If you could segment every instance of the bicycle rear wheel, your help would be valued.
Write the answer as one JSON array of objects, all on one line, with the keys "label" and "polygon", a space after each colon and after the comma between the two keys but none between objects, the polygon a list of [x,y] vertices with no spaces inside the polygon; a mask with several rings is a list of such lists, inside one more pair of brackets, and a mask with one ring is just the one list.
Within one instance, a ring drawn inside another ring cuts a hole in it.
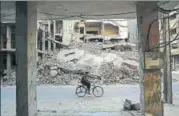
[{"label": "bicycle rear wheel", "polygon": [[101,97],[102,96],[104,92],[103,88],[99,86],[95,86],[93,89],[93,91],[92,91],[94,96],[97,97]]},{"label": "bicycle rear wheel", "polygon": [[86,95],[87,91],[85,87],[83,86],[78,86],[76,89],[76,95],[79,97],[84,97]]}]

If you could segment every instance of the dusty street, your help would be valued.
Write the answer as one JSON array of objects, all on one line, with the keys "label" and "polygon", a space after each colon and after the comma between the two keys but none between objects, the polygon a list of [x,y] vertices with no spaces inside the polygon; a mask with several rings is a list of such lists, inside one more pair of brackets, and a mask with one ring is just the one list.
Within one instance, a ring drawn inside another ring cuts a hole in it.
[{"label": "dusty street", "polygon": [[[38,110],[38,116],[120,116],[132,116],[132,113],[133,114],[137,116],[139,114],[136,112],[132,112],[131,113],[122,111],[122,109],[123,103],[126,98],[131,100],[134,102],[139,102],[139,96],[140,90],[138,85],[117,85],[103,86],[104,88],[104,96],[100,98],[96,98],[92,96],[87,96],[83,98],[80,98],[76,97],[75,92],[75,86],[54,86],[49,85],[45,86],[39,86],[37,90]],[[15,87],[2,87],[1,100],[1,116],[15,116]],[[179,83],[175,82],[173,85],[174,103],[176,105],[165,105],[165,115],[163,116],[177,116],[175,115],[171,115],[174,114],[179,113],[177,110],[179,107]]]}]

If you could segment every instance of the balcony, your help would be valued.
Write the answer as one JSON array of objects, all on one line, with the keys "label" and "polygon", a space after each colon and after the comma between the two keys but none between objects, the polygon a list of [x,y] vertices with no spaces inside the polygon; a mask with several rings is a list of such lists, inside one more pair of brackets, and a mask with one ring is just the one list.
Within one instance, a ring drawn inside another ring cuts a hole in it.
[{"label": "balcony", "polygon": [[17,50],[13,49],[1,48],[0,51],[3,52],[15,52]]}]

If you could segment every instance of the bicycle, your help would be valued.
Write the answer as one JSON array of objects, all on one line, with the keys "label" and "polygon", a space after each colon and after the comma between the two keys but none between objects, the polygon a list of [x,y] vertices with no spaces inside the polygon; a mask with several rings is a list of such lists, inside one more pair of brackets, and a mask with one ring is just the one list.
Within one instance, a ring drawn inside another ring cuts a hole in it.
[{"label": "bicycle", "polygon": [[[91,85],[90,92],[92,91],[92,93],[95,97],[99,97],[103,96],[104,92],[103,88],[100,86],[96,86],[95,84],[97,83],[93,82]],[[77,86],[76,91],[76,95],[79,97],[84,97],[87,93],[88,90],[86,86],[82,84],[81,85],[81,81],[80,84]],[[98,93],[100,94],[97,94]]]}]

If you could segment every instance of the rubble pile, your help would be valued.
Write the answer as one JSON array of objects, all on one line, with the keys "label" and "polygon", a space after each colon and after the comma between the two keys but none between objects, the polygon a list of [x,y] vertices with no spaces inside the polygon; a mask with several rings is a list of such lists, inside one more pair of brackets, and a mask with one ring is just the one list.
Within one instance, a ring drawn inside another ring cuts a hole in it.
[{"label": "rubble pile", "polygon": [[[109,52],[112,53],[113,53],[119,56],[123,59],[127,59],[133,61],[139,62],[139,58],[138,53],[137,51],[130,51],[120,52],[113,50]],[[130,58],[130,56],[131,56],[131,57]]]},{"label": "rubble pile", "polygon": [[46,58],[42,60],[38,63],[39,65],[37,67],[37,80],[38,84],[58,84],[65,85],[72,84],[76,84],[79,80],[81,76],[85,71],[90,69],[90,67],[85,65],[76,64],[75,61],[65,62],[59,61],[56,57],[52,56],[47,58]]},{"label": "rubble pile", "polygon": [[80,46],[79,47],[80,50],[84,50],[94,54],[101,54],[102,50],[102,45],[98,43],[98,44],[91,42],[87,43],[85,43]]},{"label": "rubble pile", "polygon": [[[65,85],[73,85],[78,83],[85,72],[89,72],[89,75],[94,76],[96,75],[101,77],[101,83],[104,84],[113,84],[117,83],[134,84],[138,83],[138,60],[137,56],[132,53],[134,51],[126,52],[116,51],[114,50],[110,52],[110,53],[104,50],[102,50],[102,46],[100,44],[94,43],[83,43],[85,44],[80,43],[76,43],[69,47],[48,55],[44,58],[37,61],[37,70],[36,74],[37,78],[37,84],[44,84]],[[7,78],[2,82],[5,84],[15,84],[15,70],[12,74],[13,76],[9,79],[6,76],[3,78]]]},{"label": "rubble pile", "polygon": [[1,81],[2,81],[2,84],[4,84],[8,85],[6,84],[11,85],[15,85],[16,79],[16,71],[13,69],[12,68],[10,76],[7,76],[7,72],[5,69],[4,74],[4,76]]},{"label": "rubble pile", "polygon": [[63,50],[57,54],[51,56],[42,60],[40,60],[38,67],[38,72],[37,76],[39,85],[40,83],[45,84],[65,84],[63,85],[70,84],[76,84],[79,80],[83,74],[85,72],[89,72],[91,76],[92,75],[96,75],[101,77],[102,78],[102,82],[103,84],[124,83],[138,83],[138,64],[139,63],[134,60],[125,60],[121,57],[115,54],[111,53],[91,54],[91,51],[77,49],[73,49],[69,50]]},{"label": "rubble pile", "polygon": [[116,45],[114,46],[114,50],[123,51],[132,51],[133,49],[134,48],[130,45],[126,44],[124,45]]},{"label": "rubble pile", "polygon": [[138,83],[138,67],[136,66],[132,66],[131,64],[127,64],[123,62],[120,68],[115,67],[113,63],[114,62],[109,62],[111,63],[103,63],[101,66],[101,77],[103,77],[104,82],[102,83],[109,84],[116,83],[120,83],[129,84],[129,82],[134,83]]}]

